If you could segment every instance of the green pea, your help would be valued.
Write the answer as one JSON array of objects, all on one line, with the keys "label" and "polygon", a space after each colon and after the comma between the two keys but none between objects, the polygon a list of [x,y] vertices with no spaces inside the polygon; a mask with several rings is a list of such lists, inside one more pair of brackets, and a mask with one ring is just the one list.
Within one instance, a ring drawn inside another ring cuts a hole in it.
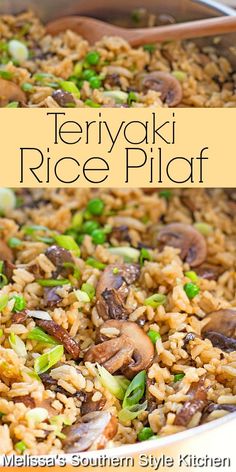
[{"label": "green pea", "polygon": [[103,230],[99,229],[97,229],[92,232],[92,239],[93,243],[97,245],[100,244],[104,244],[106,240],[106,235]]},{"label": "green pea", "polygon": [[100,225],[99,224],[97,221],[87,221],[83,224],[82,231],[86,234],[90,234],[90,236],[93,232],[94,231],[99,228]]},{"label": "green pea", "polygon": [[83,79],[85,80],[89,80],[93,77],[97,75],[95,71],[91,69],[86,69],[85,71],[84,69],[83,75]]},{"label": "green pea", "polygon": [[95,77],[91,77],[91,79],[89,81],[90,86],[92,89],[96,89],[100,88],[102,83],[101,79],[97,76],[93,76]]},{"label": "green pea", "polygon": [[88,64],[91,65],[96,65],[98,64],[100,59],[100,55],[98,51],[92,51],[88,52],[85,59]]},{"label": "green pea", "polygon": [[193,299],[198,294],[200,290],[198,286],[196,284],[192,283],[186,283],[184,286],[184,288],[185,292],[189,299]]},{"label": "green pea", "polygon": [[161,338],[160,334],[158,334],[160,333],[154,330],[149,330],[147,334],[150,339],[154,345],[155,343],[156,345],[156,341]]},{"label": "green pea", "polygon": [[84,102],[85,104],[86,105],[93,108],[99,108],[102,106],[98,103],[97,103],[90,99],[88,99]]},{"label": "green pea", "polygon": [[24,297],[20,295],[16,295],[12,297],[16,300],[15,301],[13,309],[14,312],[19,312],[25,309],[26,307],[26,301]]},{"label": "green pea", "polygon": [[98,198],[93,198],[95,199],[90,200],[87,206],[87,209],[90,214],[92,215],[101,216],[104,210],[104,205],[105,207],[103,200],[102,200]]},{"label": "green pea", "polygon": [[144,441],[150,439],[153,435],[154,434],[151,428],[149,427],[145,427],[141,429],[138,434],[138,440],[140,441]]}]

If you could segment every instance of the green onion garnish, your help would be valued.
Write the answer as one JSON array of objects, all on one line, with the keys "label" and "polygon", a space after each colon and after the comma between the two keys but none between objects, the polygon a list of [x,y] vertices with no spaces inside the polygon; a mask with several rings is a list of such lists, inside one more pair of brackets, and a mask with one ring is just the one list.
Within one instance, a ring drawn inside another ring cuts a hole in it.
[{"label": "green onion garnish", "polygon": [[8,295],[5,294],[1,296],[0,299],[0,312],[7,306],[9,298],[8,299]]},{"label": "green onion garnish", "polygon": [[86,264],[92,266],[90,267],[96,268],[100,270],[103,270],[106,266],[105,264],[91,257],[89,257],[85,262]]},{"label": "green onion garnish", "polygon": [[111,254],[123,257],[125,262],[138,262],[139,259],[140,251],[134,248],[127,246],[120,247],[122,246],[118,247],[112,247],[108,248],[108,250]]},{"label": "green onion garnish", "polygon": [[159,192],[159,196],[167,200],[169,200],[170,199],[172,195],[172,191],[170,190],[163,190]]},{"label": "green onion garnish", "polygon": [[55,339],[44,332],[41,328],[37,327],[35,327],[28,333],[27,338],[31,340],[35,340],[42,343],[54,345],[58,345],[59,344]]},{"label": "green onion garnish", "polygon": [[25,298],[21,295],[15,295],[11,298],[15,299],[15,301],[13,309],[14,312],[18,312],[23,311],[26,307],[26,302]]},{"label": "green onion garnish", "polygon": [[27,447],[24,441],[20,441],[15,444],[15,448],[19,453],[23,453],[26,449]]},{"label": "green onion garnish", "polygon": [[144,304],[144,305],[149,306],[150,306],[155,309],[156,308],[161,305],[165,304],[166,300],[166,296],[163,294],[153,294],[153,295],[145,299]]},{"label": "green onion garnish", "polygon": [[[98,370],[98,375],[102,385],[107,389],[108,389],[110,393],[120,400],[123,400],[126,388],[127,388],[127,383],[126,384],[122,383],[122,379],[119,378],[123,376],[114,376],[109,373],[104,367],[98,364],[96,364],[97,372]],[[124,378],[127,381],[128,380]]]},{"label": "green onion garnish", "polygon": [[145,391],[146,381],[146,371],[142,370],[144,371],[139,372],[133,379],[129,385],[125,393],[124,399],[122,405],[123,408],[128,408],[132,406],[137,404],[143,396]]},{"label": "green onion garnish", "polygon": [[18,247],[22,245],[23,242],[21,242],[23,241],[15,237],[12,237],[8,239],[8,245],[10,248],[14,248],[13,249]]},{"label": "green onion garnish", "polygon": [[186,273],[185,271],[185,276],[189,278],[192,282],[197,282],[198,280],[198,276],[195,271],[187,271]]},{"label": "green onion garnish", "polygon": [[159,332],[150,329],[147,334],[150,339],[154,345],[155,343],[156,345],[156,341],[159,339],[161,339],[161,337],[159,333]]},{"label": "green onion garnish", "polygon": [[84,292],[88,295],[90,300],[92,300],[93,299],[95,294],[95,290],[94,286],[89,283],[83,283],[81,289]]},{"label": "green onion garnish", "polygon": [[186,283],[184,286],[184,290],[186,294],[190,300],[194,298],[195,296],[199,294],[200,290],[200,289],[196,284],[192,283]]},{"label": "green onion garnish", "polygon": [[174,377],[174,382],[178,382],[179,381],[183,378],[184,378],[185,374],[183,373],[177,373],[179,374],[175,374]]},{"label": "green onion garnish", "polygon": [[72,236],[68,235],[55,235],[54,238],[57,244],[65,249],[69,250],[74,251],[77,257],[80,257],[80,249],[78,245]]},{"label": "green onion garnish", "polygon": [[149,251],[145,248],[141,248],[140,252],[139,261],[140,265],[143,266],[145,261],[148,260],[146,261],[151,261],[152,259],[152,257]]},{"label": "green onion garnish", "polygon": [[14,209],[16,206],[16,198],[15,194],[11,189],[7,188],[0,188],[0,211],[4,213],[4,214],[10,210]]},{"label": "green onion garnish", "polygon": [[54,365],[60,361],[62,357],[64,352],[64,348],[63,345],[58,345],[52,349],[44,354],[41,355],[35,359],[34,365],[34,369],[37,374],[41,374],[45,372],[51,368]]},{"label": "green onion garnish", "polygon": [[147,401],[143,402],[145,403],[133,405],[129,407],[121,409],[118,415],[119,420],[123,423],[126,423],[133,420],[134,419],[142,412],[146,410],[147,406]]},{"label": "green onion garnish", "polygon": [[22,229],[24,233],[24,234],[29,235],[31,235],[38,231],[48,231],[48,228],[44,226],[40,225],[32,225],[28,226],[24,226]]},{"label": "green onion garnish", "polygon": [[70,281],[67,279],[36,279],[36,282],[43,287],[51,287],[62,286],[68,284],[70,284]]},{"label": "green onion garnish", "polygon": [[10,333],[9,340],[9,341],[11,348],[15,351],[18,356],[23,357],[27,357],[27,353],[26,348],[24,343],[19,336],[14,333]]}]

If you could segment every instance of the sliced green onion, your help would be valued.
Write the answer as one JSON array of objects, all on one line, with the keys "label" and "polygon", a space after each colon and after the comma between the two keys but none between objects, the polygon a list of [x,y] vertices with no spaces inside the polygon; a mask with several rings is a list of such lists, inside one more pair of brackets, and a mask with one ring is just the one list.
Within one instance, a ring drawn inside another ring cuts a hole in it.
[{"label": "sliced green onion", "polygon": [[28,83],[23,83],[21,86],[22,90],[26,92],[31,92],[34,88],[32,84]]},{"label": "sliced green onion", "polygon": [[172,72],[172,75],[180,82],[184,82],[186,80],[187,76],[186,72],[180,71],[181,70],[176,70]]},{"label": "sliced green onion", "polygon": [[72,220],[71,224],[71,228],[77,230],[81,228],[83,221],[83,214],[82,212],[78,212],[74,214]]},{"label": "sliced green onion", "polygon": [[9,340],[10,345],[17,355],[21,357],[27,357],[27,351],[24,343],[19,336],[14,333],[10,333]]},{"label": "sliced green onion", "polygon": [[134,248],[127,246],[119,247],[121,246],[117,247],[114,247],[108,248],[108,250],[111,254],[123,257],[125,262],[138,262],[140,254],[140,251]]},{"label": "sliced green onion", "polygon": [[8,295],[5,294],[1,296],[0,299],[0,312],[7,306],[9,298]]},{"label": "sliced green onion", "polygon": [[192,282],[197,282],[199,280],[198,277],[198,276],[195,271],[187,271],[186,273],[185,271],[185,276],[189,278]]},{"label": "sliced green onion", "polygon": [[18,108],[19,104],[19,102],[15,101],[11,101],[13,102],[9,102],[6,106],[6,108]]},{"label": "sliced green onion", "polygon": [[161,339],[161,337],[159,333],[159,332],[150,329],[147,334],[150,339],[154,345],[155,343],[156,345],[156,341],[159,339]]},{"label": "sliced green onion", "polygon": [[156,308],[161,305],[165,304],[166,302],[166,296],[163,294],[162,294],[156,293],[158,294],[153,294],[153,295],[145,299],[144,303],[145,304],[143,305],[150,306],[155,309]]},{"label": "sliced green onion", "polygon": [[134,419],[141,413],[146,410],[147,406],[147,401],[145,401],[145,402],[141,404],[137,404],[126,408],[121,409],[118,415],[119,420],[123,423],[126,423],[133,420]]},{"label": "sliced green onion", "polygon": [[95,294],[95,289],[93,285],[89,283],[83,283],[81,289],[81,290],[87,294],[90,300],[92,300],[94,298]]},{"label": "sliced green onion", "polygon": [[149,251],[145,248],[141,248],[140,252],[139,261],[140,265],[143,266],[145,261],[148,260],[146,261],[151,261],[152,259],[152,257]]},{"label": "sliced green onion", "polygon": [[192,283],[186,283],[184,286],[184,290],[186,294],[190,300],[194,298],[195,296],[199,294],[200,290],[200,289],[196,284]]},{"label": "sliced green onion", "polygon": [[81,272],[78,266],[75,264],[71,262],[65,262],[64,264],[63,262],[63,267],[68,268],[72,268],[73,270],[73,277],[77,279],[80,279],[81,275]]},{"label": "sliced green onion", "polygon": [[147,44],[143,46],[143,49],[148,52],[151,53],[153,53],[156,49],[156,45],[154,44]]},{"label": "sliced green onion", "polygon": [[174,377],[174,382],[178,382],[179,381],[183,378],[184,378],[185,374],[183,373],[177,373],[179,374],[175,374]]},{"label": "sliced green onion", "polygon": [[0,288],[1,288],[8,284],[8,280],[5,274],[1,273],[0,274]]},{"label": "sliced green onion", "polygon": [[66,91],[72,94],[78,99],[80,98],[80,92],[78,88],[74,82],[68,81],[63,81],[59,83],[61,84],[60,85],[61,89]]},{"label": "sliced green onion", "polygon": [[63,345],[59,345],[44,354],[41,355],[35,359],[34,365],[34,369],[37,374],[41,374],[45,372],[51,368],[54,365],[59,362],[62,357],[64,352],[64,348]]},{"label": "sliced green onion", "polygon": [[0,337],[4,336],[3,335],[3,330],[4,329],[0,328]]},{"label": "sliced green onion", "polygon": [[79,302],[86,303],[90,302],[90,299],[87,293],[83,291],[78,289],[79,290],[74,290],[74,293],[76,297]]},{"label": "sliced green onion", "polygon": [[13,73],[6,70],[0,69],[0,77],[6,80],[11,80],[13,77]]},{"label": "sliced green onion", "polygon": [[19,453],[23,453],[26,449],[27,447],[24,441],[20,441],[15,444],[15,448]]},{"label": "sliced green onion", "polygon": [[100,270],[103,270],[106,266],[105,264],[91,257],[89,257],[85,262],[86,264],[92,266],[90,267],[96,268]]},{"label": "sliced green onion", "polygon": [[110,98],[114,100],[116,104],[122,104],[127,103],[128,97],[128,93],[120,90],[111,90],[107,91],[103,91],[102,94],[104,98]]},{"label": "sliced green onion", "polygon": [[26,302],[25,298],[21,295],[15,295],[11,298],[15,299],[15,301],[13,309],[14,312],[18,312],[23,311],[26,307]]},{"label": "sliced green onion", "polygon": [[211,225],[206,223],[200,222],[194,224],[195,229],[201,233],[202,235],[207,236],[213,231],[213,229]]},{"label": "sliced green onion", "polygon": [[99,108],[102,106],[98,103],[97,103],[90,99],[86,99],[84,103],[89,107],[94,108]]},{"label": "sliced green onion", "polygon": [[139,441],[144,441],[149,439],[154,435],[153,430],[149,427],[145,427],[143,428],[139,431],[138,436],[137,435]]},{"label": "sliced green onion", "polygon": [[145,391],[146,381],[146,371],[142,370],[144,371],[139,372],[133,379],[129,385],[125,393],[124,399],[122,405],[123,408],[128,408],[132,406],[137,404],[143,396]]},{"label": "sliced green onion", "polygon": [[128,105],[131,106],[133,102],[137,102],[138,100],[138,98],[135,92],[131,91],[130,91],[128,95],[127,102]]},{"label": "sliced green onion", "polygon": [[8,46],[8,50],[13,59],[19,63],[20,64],[26,61],[29,57],[29,51],[26,45],[23,43],[17,40],[13,39],[14,40],[9,41]]},{"label": "sliced green onion", "polygon": [[57,244],[65,249],[69,250],[74,251],[77,257],[80,257],[80,249],[78,245],[75,240],[71,236],[67,235],[55,235],[54,238]]},{"label": "sliced green onion", "polygon": [[0,188],[0,211],[2,211],[4,213],[15,208],[16,206],[16,197],[14,192],[9,188]]},{"label": "sliced green onion", "polygon": [[81,76],[83,69],[83,63],[81,62],[77,62],[74,67],[73,74],[74,78],[75,76],[76,78]]},{"label": "sliced green onion", "polygon": [[115,275],[119,274],[119,268],[115,267],[112,272],[113,272],[114,276]]},{"label": "sliced green onion", "polygon": [[49,414],[47,409],[38,407],[36,408],[34,408],[27,412],[25,416],[27,420],[34,423],[35,425],[44,421],[48,418]]},{"label": "sliced green onion", "polygon": [[48,228],[44,226],[40,225],[32,225],[28,226],[24,226],[22,229],[24,233],[24,234],[29,235],[31,235],[38,231],[48,231]]},{"label": "sliced green onion", "polygon": [[0,412],[0,420],[4,415],[4,413],[2,412]]},{"label": "sliced green onion", "polygon": [[70,281],[67,279],[36,279],[36,282],[43,287],[51,287],[62,286],[68,284],[70,284]]},{"label": "sliced green onion", "polygon": [[109,373],[104,367],[98,364],[96,364],[96,366],[98,373],[99,378],[103,387],[107,389],[110,393],[120,400],[123,400],[125,392],[124,384],[122,384],[122,383],[118,377],[119,376],[114,376]]},{"label": "sliced green onion", "polygon": [[34,327],[28,334],[26,339],[35,340],[42,343],[54,345],[58,345],[59,343],[52,337],[44,332],[41,328],[37,327]]},{"label": "sliced green onion", "polygon": [[23,241],[15,237],[12,237],[8,239],[8,245],[10,248],[14,248],[13,249],[18,247],[22,245],[23,242],[21,242]]}]

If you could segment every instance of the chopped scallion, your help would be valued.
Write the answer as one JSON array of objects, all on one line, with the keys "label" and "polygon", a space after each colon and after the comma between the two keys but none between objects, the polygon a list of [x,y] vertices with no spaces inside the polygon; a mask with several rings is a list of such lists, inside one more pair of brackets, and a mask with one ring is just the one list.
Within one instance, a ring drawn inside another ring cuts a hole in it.
[{"label": "chopped scallion", "polygon": [[58,345],[46,353],[45,353],[36,358],[34,364],[34,369],[37,374],[41,374],[45,372],[58,362],[59,362],[62,357],[64,352],[64,348],[63,345]]}]

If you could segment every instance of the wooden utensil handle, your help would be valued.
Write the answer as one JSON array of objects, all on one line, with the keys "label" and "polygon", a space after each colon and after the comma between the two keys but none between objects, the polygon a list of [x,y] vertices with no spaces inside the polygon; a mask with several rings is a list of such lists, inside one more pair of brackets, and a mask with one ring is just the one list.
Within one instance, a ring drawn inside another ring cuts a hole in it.
[{"label": "wooden utensil handle", "polygon": [[224,17],[219,17],[182,23],[150,28],[132,30],[133,36],[131,33],[129,41],[132,46],[137,46],[152,43],[170,40],[180,40],[200,37],[213,36],[229,33],[236,32],[236,16]]}]

